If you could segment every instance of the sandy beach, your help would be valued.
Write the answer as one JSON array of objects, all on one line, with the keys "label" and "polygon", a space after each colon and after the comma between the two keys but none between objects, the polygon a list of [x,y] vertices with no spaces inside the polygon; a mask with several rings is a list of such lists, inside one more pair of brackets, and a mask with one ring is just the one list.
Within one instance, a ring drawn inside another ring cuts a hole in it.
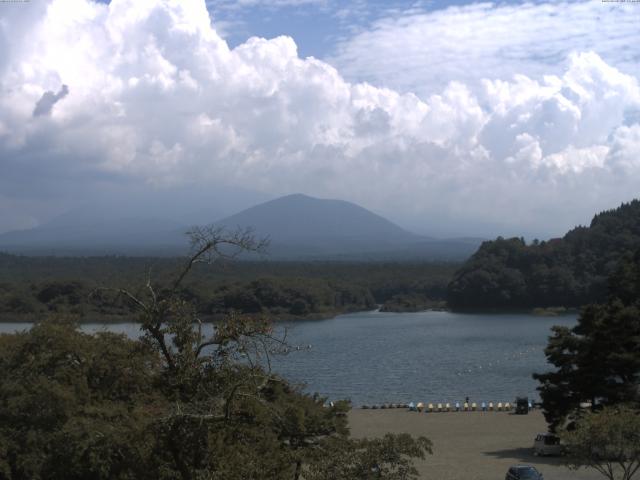
[{"label": "sandy beach", "polygon": [[433,442],[433,454],[416,464],[422,479],[447,480],[503,480],[510,465],[527,464],[535,466],[544,476],[545,480],[594,480],[602,478],[597,472],[589,470],[572,471],[562,465],[562,459],[555,457],[535,457],[532,450],[533,441],[537,433],[546,431],[546,424],[541,411],[533,411],[526,415],[515,415],[511,413],[499,412],[415,413],[402,409],[380,410],[368,410],[354,409],[349,414],[352,436],[357,437],[380,436],[386,433],[408,433],[415,436],[424,435]]}]

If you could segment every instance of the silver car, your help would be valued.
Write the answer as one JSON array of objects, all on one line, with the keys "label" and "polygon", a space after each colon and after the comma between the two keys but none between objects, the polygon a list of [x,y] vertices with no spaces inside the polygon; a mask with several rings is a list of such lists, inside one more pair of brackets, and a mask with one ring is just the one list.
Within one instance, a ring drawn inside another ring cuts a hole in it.
[{"label": "silver car", "polygon": [[534,441],[533,450],[534,455],[545,456],[562,455],[563,451],[563,447],[560,442],[560,438],[558,436],[548,433],[541,433],[536,436]]}]

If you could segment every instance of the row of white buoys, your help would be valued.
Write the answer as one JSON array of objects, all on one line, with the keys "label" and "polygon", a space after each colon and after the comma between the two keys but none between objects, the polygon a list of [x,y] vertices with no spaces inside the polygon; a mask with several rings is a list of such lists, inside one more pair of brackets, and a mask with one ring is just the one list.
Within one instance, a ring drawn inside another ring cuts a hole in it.
[{"label": "row of white buoys", "polygon": [[[491,411],[501,411],[508,412],[515,409],[515,404],[508,402],[483,402],[479,404],[475,402],[455,402],[455,404],[447,403],[426,403],[420,402],[416,403],[412,402],[408,404],[384,404],[380,406],[373,406],[363,405],[361,409],[384,409],[405,408],[411,411],[430,413],[443,412],[469,412],[480,411],[484,412]],[[534,408],[534,404],[529,402],[528,406],[530,410]]]},{"label": "row of white buoys", "polygon": [[454,372],[456,376],[461,376],[480,373],[491,369],[495,367],[499,367],[504,363],[510,363],[527,357],[532,354],[536,354],[544,350],[544,346],[532,346],[523,350],[510,353],[505,353],[501,358],[495,358],[487,363],[481,364],[477,364],[463,368]]},{"label": "row of white buoys", "polygon": [[271,348],[268,353],[275,354],[285,355],[294,351],[312,350],[312,344],[307,345],[285,346],[278,348]]}]

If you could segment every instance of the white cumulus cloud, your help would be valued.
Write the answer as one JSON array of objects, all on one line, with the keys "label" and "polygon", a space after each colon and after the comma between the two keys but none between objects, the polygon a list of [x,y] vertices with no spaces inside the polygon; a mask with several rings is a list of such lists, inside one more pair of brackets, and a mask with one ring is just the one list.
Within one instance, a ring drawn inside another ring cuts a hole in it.
[{"label": "white cumulus cloud", "polygon": [[[13,203],[36,202],[44,195],[77,198],[110,183],[136,186],[216,185],[241,186],[277,195],[300,191],[314,195],[348,199],[434,234],[558,233],[596,211],[636,196],[640,177],[640,89],[637,78],[611,65],[595,52],[572,53],[563,59],[564,70],[543,76],[521,74],[507,79],[489,74],[472,82],[452,81],[439,91],[411,93],[346,80],[341,70],[315,58],[300,58],[294,40],[286,36],[269,39],[253,38],[231,49],[211,22],[204,0],[113,0],[108,6],[87,0],[51,0],[45,8],[24,9],[30,22],[0,22],[2,37],[11,50],[0,61],[0,189]],[[33,116],[34,108],[47,92],[58,92],[67,84],[69,93],[44,115]],[[0,221],[0,228],[33,221],[32,209],[27,220]]]}]

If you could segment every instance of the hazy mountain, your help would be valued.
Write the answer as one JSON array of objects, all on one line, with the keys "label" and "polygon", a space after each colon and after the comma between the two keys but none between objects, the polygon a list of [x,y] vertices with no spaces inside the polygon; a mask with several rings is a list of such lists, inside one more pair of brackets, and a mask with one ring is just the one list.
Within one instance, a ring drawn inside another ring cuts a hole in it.
[{"label": "hazy mountain", "polygon": [[123,254],[175,255],[184,253],[187,247],[185,232],[192,225],[208,223],[269,198],[261,193],[242,189],[220,188],[205,189],[181,187],[161,190],[142,188],[135,192],[111,192],[106,197],[97,195],[50,221],[32,229],[9,232],[0,235],[0,249],[11,252],[28,254],[79,255]]},{"label": "hazy mountain", "polygon": [[386,259],[407,259],[421,257],[450,259],[467,257],[476,249],[481,241],[459,240],[439,240],[415,234],[364,208],[347,201],[315,198],[299,194],[295,194],[278,198],[250,208],[216,223],[232,229],[236,228],[252,227],[258,237],[267,237],[271,240],[270,255],[276,258],[324,257],[367,260]]},{"label": "hazy mountain", "polygon": [[[299,194],[295,194],[260,203],[214,223],[230,229],[252,227],[257,237],[270,237],[269,257],[276,259],[309,259],[380,260],[406,260],[418,258],[439,259],[464,259],[480,245],[480,240],[472,239],[439,240],[415,234],[368,210],[350,202],[315,198]],[[187,245],[184,233],[194,223],[204,224],[212,221],[202,221],[203,213],[198,214],[199,222],[190,222],[194,217],[161,207],[167,200],[156,199],[159,208],[151,209],[153,202],[144,202],[145,208],[138,205],[131,207],[123,201],[118,205],[87,205],[59,217],[47,224],[33,229],[0,234],[0,249],[17,253],[66,255],[70,254],[93,255],[97,254],[172,255],[184,253]],[[199,199],[197,207],[205,207],[208,203]],[[151,214],[165,215],[160,218]],[[210,211],[215,212],[214,204]]]},{"label": "hazy mountain", "polygon": [[128,254],[177,254],[177,246],[185,243],[185,237],[179,232],[187,228],[178,223],[168,220],[152,218],[133,218],[105,219],[72,223],[66,218],[59,223],[55,221],[34,229],[10,232],[0,235],[0,249],[25,254],[78,255]]},{"label": "hazy mountain", "polygon": [[274,242],[290,244],[303,243],[309,245],[323,246],[335,241],[341,244],[368,245],[396,245],[419,240],[423,238],[405,230],[390,221],[355,204],[340,200],[319,199],[300,194],[295,194],[278,198],[255,206],[217,222],[230,228],[238,226],[243,227],[252,226],[258,235],[268,235]]}]

